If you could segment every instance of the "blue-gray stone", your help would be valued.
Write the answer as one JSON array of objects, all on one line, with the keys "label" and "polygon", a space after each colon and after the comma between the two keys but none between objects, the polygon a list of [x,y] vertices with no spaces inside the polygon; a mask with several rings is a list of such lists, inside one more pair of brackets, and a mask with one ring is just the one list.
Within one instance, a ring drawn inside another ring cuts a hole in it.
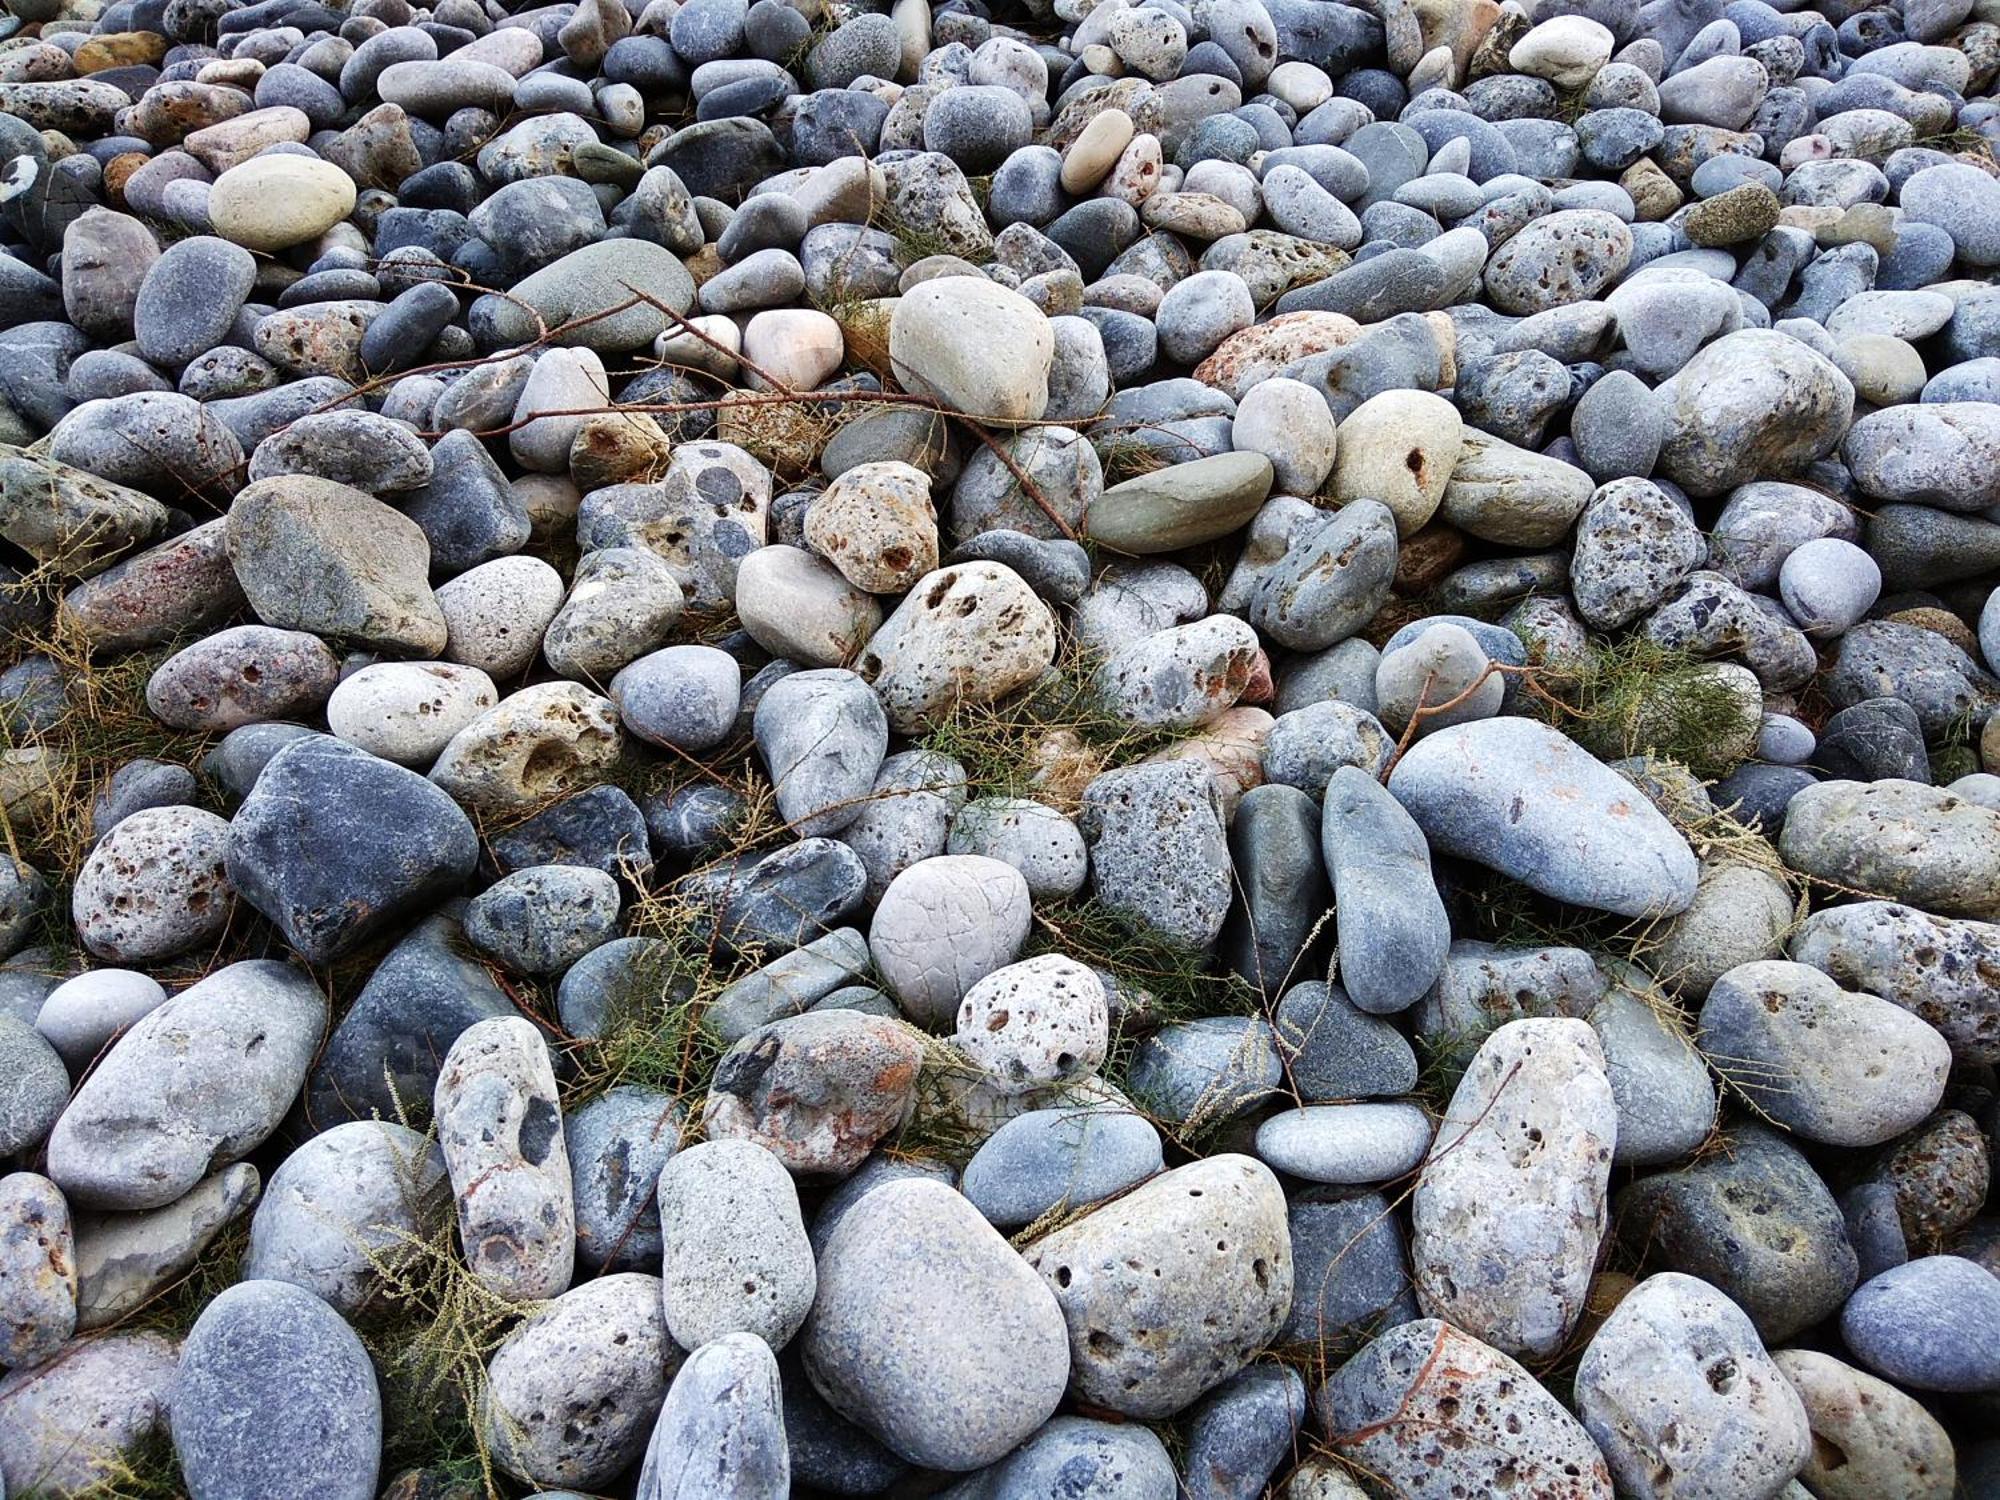
[{"label": "blue-gray stone", "polygon": [[0,1157],[33,1151],[46,1137],[70,1100],[70,1078],[59,1053],[31,1026],[29,1018],[0,1012]]},{"label": "blue-gray stone", "polygon": [[577,1225],[577,1258],[588,1268],[610,1272],[658,1269],[663,1243],[655,1192],[660,1171],[677,1148],[682,1124],[681,1109],[669,1094],[641,1086],[623,1084],[565,1114],[562,1137],[570,1164]]},{"label": "blue-gray stone", "polygon": [[646,822],[637,804],[621,787],[605,784],[568,796],[488,841],[493,860],[501,875],[536,865],[579,865],[606,872],[637,888],[647,883],[653,868]]},{"label": "blue-gray stone", "polygon": [[1812,757],[1813,766],[1831,778],[1869,781],[1891,778],[1929,782],[1931,778],[1923,727],[1915,710],[1897,697],[1880,697],[1859,701],[1832,714],[1821,730]]},{"label": "blue-gray stone", "polygon": [[559,973],[616,934],[621,901],[616,880],[601,870],[569,865],[541,865],[519,870],[502,878],[470,902],[463,922],[468,940],[501,967],[518,974],[544,976]]},{"label": "blue-gray stone", "polygon": [[1982,1392],[2000,1388],[2000,1280],[1978,1263],[1950,1254],[1916,1259],[1884,1272],[1855,1290],[1841,1313],[1841,1337],[1864,1366],[1903,1387],[1929,1391]]},{"label": "blue-gray stone", "polygon": [[965,1168],[961,1189],[987,1219],[1005,1232],[1021,1228],[1054,1209],[1077,1210],[1117,1194],[1164,1169],[1160,1134],[1142,1115],[1114,1107],[1061,1106],[1027,1112],[1003,1124],[977,1151]]},{"label": "blue-gray stone", "polygon": [[1224,925],[1232,898],[1232,870],[1218,796],[1205,765],[1182,761],[1122,767],[1097,776],[1085,790],[1078,823],[1091,853],[1091,886],[1098,900],[1112,912],[1179,945],[1199,949],[1213,944]]},{"label": "blue-gray stone", "polygon": [[1336,771],[1328,786],[1321,831],[1322,848],[1334,894],[1338,936],[1338,971],[1349,998],[1364,1011],[1381,1015],[1404,1009],[1426,992],[1442,970],[1451,941],[1449,921],[1432,876],[1428,843],[1417,822],[1372,774],[1350,766]]},{"label": "blue-gray stone", "polygon": [[858,819],[887,751],[888,723],[879,697],[858,675],[843,668],[795,672],[772,685],[759,701],[753,721],[757,747],[771,776],[780,815],[798,834],[814,836],[836,832]]},{"label": "blue-gray stone", "polygon": [[1285,1345],[1312,1345],[1336,1354],[1352,1349],[1385,1329],[1418,1316],[1403,1231],[1388,1198],[1379,1192],[1348,1189],[1313,1189],[1294,1200],[1287,1211],[1294,1259],[1294,1302],[1278,1341]]},{"label": "blue-gray stone", "polygon": [[1848,1236],[1857,1256],[1859,1277],[1864,1283],[1910,1260],[1909,1249],[1898,1209],[1896,1187],[1887,1181],[1869,1181],[1853,1186],[1840,1200]]},{"label": "blue-gray stone", "polygon": [[1311,1102],[1396,1096],[1412,1091],[1420,1070],[1411,1044],[1393,1024],[1354,1005],[1340,985],[1308,980],[1287,990],[1274,1015],[1273,1025],[1291,1084],[1303,1101]]},{"label": "blue-gray stone", "polygon": [[733,1332],[701,1346],[688,1357],[670,1387],[652,1434],[638,1481],[637,1500],[700,1500],[704,1497],[726,1497],[730,1500],[786,1500],[790,1493],[790,1468],[777,1362],[768,1345],[754,1333]]},{"label": "blue-gray stone", "polygon": [[836,1413],[812,1386],[793,1347],[781,1355],[782,1403],[792,1478],[795,1484],[840,1496],[876,1495],[909,1470],[909,1466],[865,1431]]},{"label": "blue-gray stone", "polygon": [[405,499],[402,509],[422,529],[429,545],[432,576],[446,579],[495,558],[518,553],[530,538],[532,527],[526,505],[479,437],[469,430],[454,428],[433,446],[429,482]]},{"label": "blue-gray stone", "polygon": [[1153,1431],[1136,1423],[1116,1424],[1072,1416],[1057,1416],[1007,1457],[945,1491],[939,1500],[1175,1500],[1177,1485],[1172,1460]]},{"label": "blue-gray stone", "polygon": [[1745,1309],[1767,1343],[1775,1344],[1821,1321],[1838,1309],[1856,1284],[1858,1263],[1838,1204],[1806,1158],[1776,1132],[1746,1123],[1724,1133],[1725,1149],[1681,1169],[1640,1178],[1618,1195],[1615,1204],[1616,1231],[1623,1244],[1653,1268],[1679,1271],[1708,1281]]},{"label": "blue-gray stone", "polygon": [[192,1500],[374,1500],[381,1455],[382,1411],[375,1371],[358,1336],[332,1308],[304,1289],[283,1282],[248,1281],[227,1288],[204,1309],[187,1338],[170,1398],[170,1424],[175,1454]]},{"label": "blue-gray stone", "polygon": [[1508,717],[1451,725],[1415,742],[1391,775],[1389,788],[1437,850],[1489,866],[1561,901],[1633,917],[1677,914],[1692,904],[1697,882],[1697,862],[1685,838],[1627,782],[1558,731],[1531,719]]},{"label": "blue-gray stone", "polygon": [[1132,1094],[1156,1117],[1177,1125],[1199,1129],[1241,1116],[1276,1093],[1283,1083],[1283,1066],[1270,1024],[1261,1017],[1216,1016],[1168,1026],[1142,1041],[1134,1051],[1128,1075]]},{"label": "blue-gray stone", "polygon": [[643,1025],[662,1010],[685,1002],[693,995],[695,979],[671,943],[652,937],[631,937],[611,940],[583,955],[563,976],[558,990],[557,1009],[564,1031],[575,1037],[600,1037],[633,1025]]},{"label": "blue-gray stone", "polygon": [[1229,827],[1229,843],[1238,895],[1222,937],[1222,954],[1229,967],[1267,995],[1276,995],[1306,972],[1306,959],[1333,899],[1320,854],[1320,810],[1309,795],[1293,786],[1270,783],[1244,793]]},{"label": "blue-gray stone", "polygon": [[446,910],[433,915],[410,932],[382,959],[354,1002],[339,1021],[308,1078],[305,1094],[307,1122],[322,1130],[344,1121],[376,1117],[404,1121],[419,1127],[428,1117],[442,1060],[460,1033],[477,1021],[520,1013],[465,941],[457,912]]},{"label": "blue-gray stone", "polygon": [[1274,1363],[1258,1363],[1236,1374],[1201,1400],[1189,1421],[1182,1465],[1183,1494],[1190,1500],[1259,1500],[1278,1466],[1290,1458],[1307,1406],[1305,1384],[1295,1369]]}]

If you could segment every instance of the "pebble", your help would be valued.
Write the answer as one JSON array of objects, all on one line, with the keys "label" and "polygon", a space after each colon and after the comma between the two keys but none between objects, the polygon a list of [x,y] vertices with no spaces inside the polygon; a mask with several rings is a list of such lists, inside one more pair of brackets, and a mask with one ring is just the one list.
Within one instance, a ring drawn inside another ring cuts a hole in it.
[{"label": "pebble", "polygon": [[[1077,1398],[1128,1416],[1154,1417],[1177,1411],[1213,1385],[1242,1369],[1280,1327],[1291,1304],[1293,1271],[1282,1191],[1267,1167],[1248,1158],[1225,1153],[1170,1171],[1035,1243],[1025,1258],[1053,1294],[1069,1330],[1071,1387]],[[1200,1320],[1186,1315],[1192,1304],[1204,1309]]]},{"label": "pebble", "polygon": [[993,970],[970,986],[958,1008],[954,1043],[1003,1093],[1016,1094],[1064,1083],[1094,1072],[1104,1060],[1109,1044],[1109,1022],[1102,982],[1092,970],[1074,960],[1051,953]]},{"label": "pebble", "polygon": [[768,1023],[738,1039],[718,1067],[702,1118],[710,1140],[747,1138],[775,1154],[795,1175],[844,1176],[852,1172],[882,1139],[907,1122],[914,1103],[923,1048],[916,1033],[896,1020],[857,1011],[830,1008]]},{"label": "pebble", "polygon": [[107,1045],[166,999],[166,991],[156,980],[138,971],[100,967],[64,981],[50,990],[34,1020],[34,1028],[53,1047],[73,1075],[81,1075]]},{"label": "pebble", "polygon": [[1663,1266],[1695,1276],[1723,1291],[1750,1316],[1767,1344],[1786,1340],[1836,1311],[1856,1284],[1857,1261],[1838,1205],[1807,1159],[1775,1132],[1752,1122],[1726,1128],[1723,1138],[1727,1150],[1678,1169],[1641,1178],[1620,1195],[1617,1205],[1620,1238]]},{"label": "pebble", "polygon": [[1840,1315],[1840,1336],[1862,1364],[1904,1388],[1928,1391],[1990,1391],[2000,1381],[1991,1334],[2000,1319],[2000,1283],[1976,1263],[1951,1254],[1920,1257],[1881,1273],[1855,1290]]},{"label": "pebble", "polygon": [[213,941],[229,923],[237,891],[225,868],[232,824],[213,813],[187,805],[138,810],[111,829],[94,848],[78,873],[70,905],[78,936],[95,957],[121,963],[147,963],[167,959]]},{"label": "pebble", "polygon": [[1346,765],[1335,772],[1327,787],[1321,831],[1322,850],[1336,905],[1339,976],[1349,998],[1363,1011],[1385,1015],[1407,1007],[1429,988],[1444,964],[1451,931],[1432,876],[1427,842],[1408,812],[1369,772]]},{"label": "pebble", "polygon": [[47,1170],[73,1206],[131,1211],[163,1207],[184,1194],[217,1167],[239,1160],[271,1136],[302,1085],[328,1024],[328,1001],[302,971],[268,959],[226,965],[173,996],[133,1025],[85,1079],[49,1136]]},{"label": "pebble", "polygon": [[1485,1494],[1528,1463],[1536,1473],[1563,1474],[1565,1490],[1580,1495],[1609,1496],[1612,1484],[1601,1453],[1581,1424],[1508,1355],[1447,1322],[1426,1318],[1404,1322],[1382,1334],[1338,1370],[1314,1397],[1315,1412],[1336,1453],[1414,1496],[1442,1500],[1455,1488]]},{"label": "pebble", "polygon": [[461,1032],[445,1056],[433,1099],[440,1144],[455,1196],[467,1263],[474,1278],[498,1299],[518,1303],[559,1296],[570,1284],[575,1254],[575,1219],[571,1180],[549,1051],[531,1022],[511,1015],[476,1021]]},{"label": "pebble", "polygon": [[977,855],[943,855],[914,864],[893,879],[879,904],[868,942],[878,972],[904,1012],[921,1024],[941,1026],[954,1017],[975,985],[1010,962],[1027,936],[1032,905],[1025,881],[1012,865]]},{"label": "pebble", "polygon": [[335,735],[378,757],[421,770],[427,768],[457,732],[499,702],[499,693],[492,679],[479,668],[446,662],[376,663],[342,680],[330,695],[326,708],[329,728]]},{"label": "pebble", "polygon": [[1705,1493],[1774,1494],[1799,1472],[1811,1454],[1813,1435],[1800,1396],[1765,1349],[1748,1317],[1721,1292],[1694,1277],[1668,1272],[1647,1278],[1625,1296],[1593,1335],[1576,1373],[1577,1413],[1604,1453],[1619,1487],[1636,1494]]},{"label": "pebble", "polygon": [[661,1318],[659,1279],[648,1275],[621,1273],[590,1280],[556,1298],[510,1332],[488,1361],[485,1436],[499,1467],[522,1481],[540,1486],[597,1486],[631,1466],[643,1452],[665,1399],[668,1380],[683,1366]]},{"label": "pebble", "polygon": [[285,1159],[266,1184],[252,1220],[244,1271],[245,1280],[286,1282],[306,1289],[345,1317],[360,1314],[381,1298],[385,1287],[374,1260],[429,1231],[444,1201],[445,1171],[439,1148],[411,1129],[391,1121],[351,1121],[314,1136]]},{"label": "pebble", "polygon": [[300,953],[315,963],[338,957],[456,888],[471,874],[478,853],[474,828],[458,804],[426,778],[330,736],[311,735],[296,740],[270,759],[229,826],[226,861],[230,883],[248,903],[276,924]]},{"label": "pebble", "polygon": [[[961,1196],[944,1184],[918,1179],[885,1183],[851,1206],[819,1251],[819,1292],[801,1339],[807,1377],[827,1402],[911,1463],[956,1472],[975,1470],[1004,1456],[1052,1417],[1069,1381],[1071,1359],[1064,1310],[1046,1283]],[[901,1331],[891,1344],[878,1337],[890,1325]]]},{"label": "pebble", "polygon": [[1779,1350],[1770,1357],[1803,1401],[1812,1434],[1812,1454],[1800,1472],[1800,1482],[1831,1500],[1853,1500],[1876,1493],[1902,1493],[1919,1500],[1945,1500],[1952,1491],[1956,1469],[1951,1441],[1943,1427],[1919,1403],[1895,1387],[1829,1355],[1811,1349]]},{"label": "pebble", "polygon": [[139,1213],[79,1214],[76,1221],[77,1319],[79,1328],[92,1329],[117,1324],[159,1297],[177,1279],[187,1274],[220,1233],[247,1214],[260,1193],[259,1172],[247,1163],[239,1163],[202,1180],[195,1188],[163,1207]]},{"label": "pebble", "polygon": [[1524,1019],[1501,1026],[1479,1048],[1457,1089],[1419,1178],[1413,1203],[1413,1258],[1419,1300],[1432,1312],[1450,1312],[1458,1323],[1488,1336],[1496,1348],[1538,1357],[1560,1346],[1579,1320],[1606,1219],[1607,1183],[1617,1124],[1614,1099],[1597,1036],[1581,1023],[1565,1019]]},{"label": "pebble", "polygon": [[1434,845],[1445,852],[1482,862],[1553,897],[1629,916],[1665,916],[1684,911],[1694,898],[1699,871],[1688,843],[1644,798],[1635,798],[1628,784],[1558,731],[1525,719],[1500,718],[1446,727],[1416,742],[1397,765],[1387,786]]},{"label": "pebble", "polygon": [[816,1285],[814,1262],[792,1178],[778,1158],[752,1141],[737,1139],[704,1142],[674,1155],[659,1172],[658,1203],[664,1237],[663,1294],[667,1331],[682,1348],[697,1349],[725,1336],[748,1333],[779,1349],[796,1334],[811,1309]]},{"label": "pebble", "polygon": [[0,1475],[12,1492],[31,1493],[34,1485],[80,1492],[115,1479],[151,1442],[164,1437],[168,1402],[180,1359],[180,1345],[157,1331],[108,1334],[68,1344],[65,1355],[0,1377]]},{"label": "pebble", "polygon": [[11,1368],[23,1369],[40,1364],[58,1352],[75,1331],[77,1316],[77,1272],[69,1207],[58,1187],[47,1179],[28,1171],[0,1177],[0,1359]]},{"label": "pebble", "polygon": [[776,1500],[789,1493],[790,1468],[777,1362],[768,1345],[754,1335],[738,1331],[696,1348],[675,1376],[646,1448],[637,1491],[640,1500],[690,1500],[701,1488],[750,1500]]},{"label": "pebble", "polygon": [[332,1309],[304,1289],[279,1282],[245,1281],[227,1289],[205,1308],[186,1340],[170,1397],[172,1446],[194,1500],[248,1493],[281,1497],[324,1496],[336,1500],[367,1500],[376,1493],[383,1413],[374,1370],[359,1338]]},{"label": "pebble", "polygon": [[1876,996],[1847,991],[1817,969],[1782,960],[1764,960],[1730,970],[1716,981],[1700,1014],[1700,1046],[1719,1072],[1771,1117],[1806,1138],[1850,1146],[1876,1145],[1908,1129],[1928,1114],[1942,1093],[1951,1053],[1943,1037],[1918,1017]]},{"label": "pebble", "polygon": [[961,1186],[966,1196],[997,1229],[1016,1230],[1058,1209],[1080,1209],[1112,1197],[1164,1169],[1160,1134],[1143,1116],[1125,1109],[1061,1107],[1026,1111],[1003,1124],[981,1146],[966,1165]]}]

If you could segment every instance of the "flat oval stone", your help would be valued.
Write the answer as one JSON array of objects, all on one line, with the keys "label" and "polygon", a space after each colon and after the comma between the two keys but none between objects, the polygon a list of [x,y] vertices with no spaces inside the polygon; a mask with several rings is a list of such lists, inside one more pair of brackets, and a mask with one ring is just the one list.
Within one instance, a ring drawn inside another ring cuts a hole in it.
[{"label": "flat oval stone", "polygon": [[1120,552],[1145,555],[1175,551],[1219,539],[1246,525],[1268,497],[1275,477],[1271,461],[1261,453],[1235,451],[1177,464],[1110,486],[1089,503],[1084,524],[1091,539]]},{"label": "flat oval stone", "polygon": [[1428,836],[1434,849],[1483,863],[1559,900],[1633,917],[1671,915],[1687,909],[1695,895],[1699,868],[1687,842],[1642,794],[1559,732],[1529,719],[1508,717],[1449,726],[1416,742],[1397,765],[1387,785]]},{"label": "flat oval stone", "polygon": [[1993,1336],[2000,1323],[2000,1282],[1976,1262],[1949,1254],[1917,1258],[1880,1274],[1856,1290],[1841,1313],[1841,1336],[1862,1362],[1904,1388],[1939,1391],[1981,1391],[2000,1383],[2000,1345]]},{"label": "flat oval stone", "polygon": [[277,962],[255,959],[222,967],[150,1012],[119,1040],[77,1091],[48,1142],[48,1172],[73,1204],[129,1211],[160,1207],[182,1196],[217,1166],[238,1160],[271,1135],[298,1093],[328,1023],[328,1001],[302,971]]}]

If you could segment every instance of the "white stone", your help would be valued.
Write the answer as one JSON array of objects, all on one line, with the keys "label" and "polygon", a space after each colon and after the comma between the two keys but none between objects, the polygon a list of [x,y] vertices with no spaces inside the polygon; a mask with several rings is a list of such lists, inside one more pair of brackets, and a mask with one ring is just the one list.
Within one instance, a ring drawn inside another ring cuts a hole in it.
[{"label": "white stone", "polygon": [[327,704],[328,725],[334,734],[378,756],[408,766],[426,769],[458,731],[499,702],[499,696],[491,678],[477,667],[449,662],[387,662],[370,665],[340,682]]},{"label": "white stone", "polygon": [[1015,1094],[1070,1081],[1092,1073],[1104,1061],[1110,1036],[1104,984],[1091,968],[1060,954],[1044,954],[999,969],[973,984],[959,1006],[954,1044],[985,1072],[1002,1093]]},{"label": "white stone", "polygon": [[1417,1295],[1423,1308],[1511,1355],[1543,1359],[1559,1350],[1581,1315],[1607,1218],[1606,1197],[1618,1118],[1598,1038],[1582,1020],[1552,1018],[1510,1021],[1483,1042],[1456,1090],[1422,1171],[1413,1199],[1411,1249]]}]

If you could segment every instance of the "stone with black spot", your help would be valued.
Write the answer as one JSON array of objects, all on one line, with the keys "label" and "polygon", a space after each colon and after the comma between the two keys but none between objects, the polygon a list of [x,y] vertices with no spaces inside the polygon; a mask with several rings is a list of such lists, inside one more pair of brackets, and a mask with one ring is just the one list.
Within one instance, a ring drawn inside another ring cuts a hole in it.
[{"label": "stone with black spot", "polygon": [[555,1297],[568,1288],[573,1271],[576,1240],[572,1183],[550,1054],[537,1029],[523,1017],[495,1017],[470,1025],[453,1043],[438,1078],[434,1100],[439,1139],[456,1198],[461,1239],[471,1274],[494,1295],[515,1304]]}]

